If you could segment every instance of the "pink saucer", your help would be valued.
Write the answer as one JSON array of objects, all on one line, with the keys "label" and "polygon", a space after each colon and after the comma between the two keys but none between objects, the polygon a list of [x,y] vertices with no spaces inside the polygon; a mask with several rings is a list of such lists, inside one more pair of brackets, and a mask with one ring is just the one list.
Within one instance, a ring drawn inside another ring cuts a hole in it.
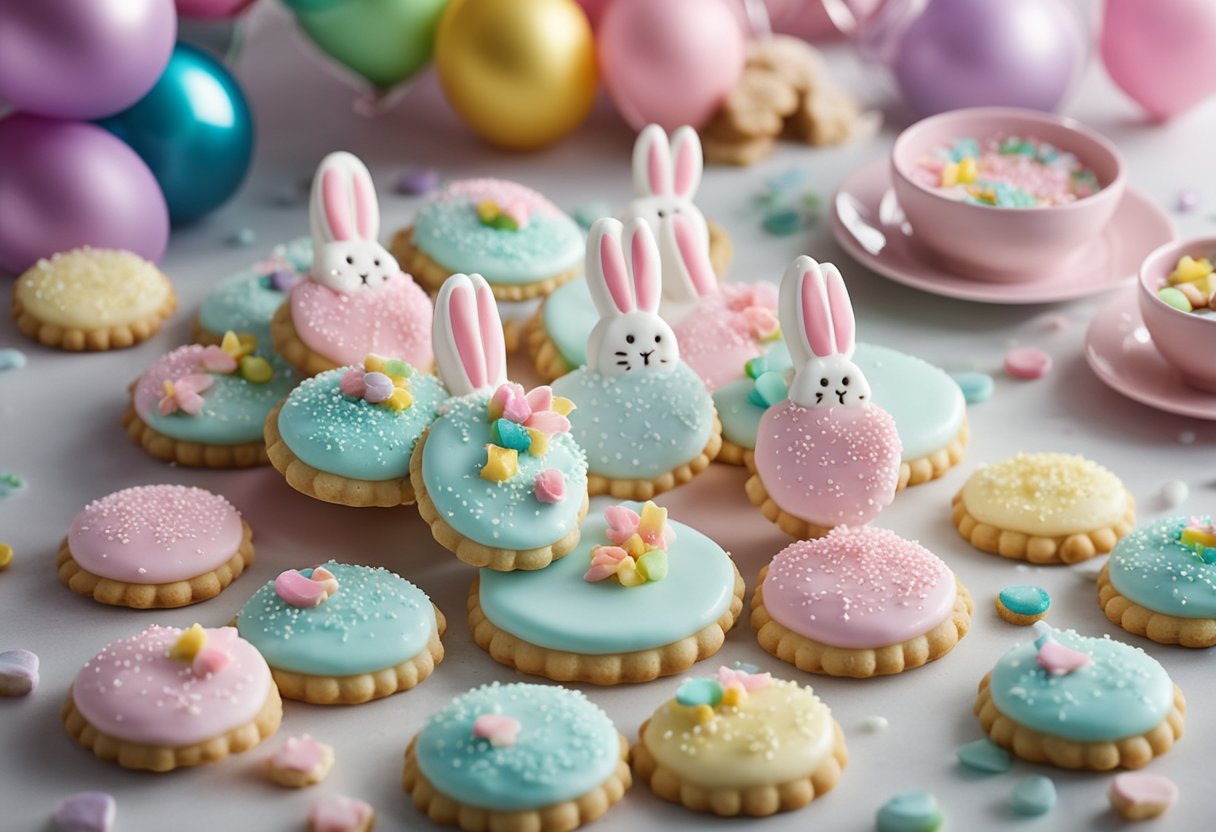
[{"label": "pink saucer", "polygon": [[1097,377],[1118,393],[1155,409],[1200,419],[1216,420],[1216,394],[1205,393],[1184,383],[1179,372],[1163,358],[1154,346],[1147,330],[1144,326],[1138,304],[1138,288],[1133,286],[1119,293],[1103,306],[1090,323],[1085,338],[1085,358]]},{"label": "pink saucer", "polygon": [[[888,159],[882,157],[859,167],[847,176],[833,198],[832,229],[837,242],[859,263],[897,282],[938,295],[994,304],[1031,304],[1069,300],[1117,288],[1133,278],[1146,254],[1177,237],[1173,221],[1158,205],[1134,188],[1128,188],[1109,225],[1082,253],[1069,260],[1069,268],[1029,282],[1005,283],[964,279],[938,266],[918,243],[894,196]],[[1086,265],[1076,268],[1077,261]]]}]

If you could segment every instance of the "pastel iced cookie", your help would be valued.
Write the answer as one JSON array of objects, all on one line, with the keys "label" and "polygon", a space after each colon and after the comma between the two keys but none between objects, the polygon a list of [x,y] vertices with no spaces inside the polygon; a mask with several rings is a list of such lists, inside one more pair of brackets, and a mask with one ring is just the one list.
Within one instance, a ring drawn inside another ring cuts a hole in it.
[{"label": "pastel iced cookie", "polygon": [[620,799],[632,781],[627,762],[628,746],[605,713],[581,693],[558,686],[495,682],[466,692],[431,716],[422,730],[411,741],[406,752],[403,783],[416,808],[438,824],[456,826],[468,831],[489,829],[573,830],[598,818]]},{"label": "pastel iced cookie", "polygon": [[178,485],[150,485],[125,489],[91,502],[77,514],[58,552],[57,568],[60,581],[79,594],[88,595],[100,603],[141,609],[181,607],[215,597],[253,562],[252,530],[226,498],[198,488]]},{"label": "pastel iced cookie", "polygon": [[692,810],[724,816],[764,816],[803,808],[836,786],[849,759],[843,732],[829,710],[809,686],[773,678],[768,674],[721,666],[713,677],[689,679],[642,726],[632,755],[635,772],[661,798]]},{"label": "pastel iced cookie", "polygon": [[122,419],[128,436],[155,458],[184,465],[217,468],[249,467],[268,463],[262,430],[268,413],[289,394],[299,379],[295,370],[272,353],[267,358],[257,354],[258,341],[252,336],[239,337],[230,330],[218,345],[185,345],[163,356],[138,378],[131,392],[131,402]]},{"label": "pastel iced cookie", "polygon": [[266,767],[269,778],[275,783],[290,788],[302,788],[317,784],[327,777],[334,765],[334,755],[332,747],[318,741],[309,735],[305,734],[298,737],[290,737],[268,758]]},{"label": "pastel iced cookie", "polygon": [[264,427],[268,459],[293,488],[316,499],[355,507],[378,506],[388,507],[414,503],[415,495],[409,476],[410,457],[420,437],[436,417],[448,393],[436,377],[417,373],[403,361],[371,355],[355,366],[331,370],[302,382],[267,418]]},{"label": "pastel iced cookie", "polygon": [[691,527],[667,520],[665,508],[637,503],[610,506],[587,517],[577,548],[542,571],[501,573],[483,569],[469,592],[469,623],[475,642],[496,660],[523,672],[561,681],[579,681],[605,685],[644,681],[681,672],[717,652],[742,609],[743,581],[731,558],[718,544]]},{"label": "pastel iced cookie", "polygon": [[1029,762],[1050,764],[1065,769],[1109,770],[1117,768],[1139,768],[1170,749],[1182,733],[1186,701],[1163,667],[1141,649],[1108,638],[1085,637],[1071,630],[1057,631],[1040,622],[1035,625],[1038,638],[1009,649],[980,683],[974,711],[993,741]]},{"label": "pastel iced cookie", "polygon": [[1081,456],[1059,453],[1021,453],[997,463],[987,465],[974,472],[952,501],[952,520],[961,535],[977,548],[1009,558],[1025,560],[1040,564],[1076,563],[1111,551],[1119,538],[1127,534],[1135,523],[1134,501],[1117,476],[1105,468]]},{"label": "pastel iced cookie", "polygon": [[749,284],[724,284],[720,286],[714,281],[709,292],[699,299],[681,318],[675,326],[675,334],[681,349],[682,358],[702,380],[712,394],[743,375],[742,369],[748,361],[766,353],[780,336],[780,327],[777,314],[777,288],[775,284],[764,282]]},{"label": "pastel iced cookie", "polygon": [[968,633],[973,605],[969,594],[945,563],[919,544],[884,529],[865,527],[835,528],[821,539],[796,542],[783,549],[761,573],[761,582],[752,599],[751,622],[763,649],[807,672],[860,678],[897,673],[923,665],[948,653]]},{"label": "pastel iced cookie", "polygon": [[204,297],[195,321],[194,334],[196,343],[216,345],[227,331],[253,334],[266,351],[271,348],[270,323],[279,307],[286,301],[292,288],[307,277],[313,258],[312,240],[306,236],[275,247],[266,258],[243,270],[222,279]]},{"label": "pastel iced cookie", "polygon": [[1216,645],[1216,531],[1211,516],[1200,517],[1172,516],[1135,529],[1117,543],[1098,578],[1099,603],[1109,619],[1131,633],[1147,637],[1160,643],[1202,648]]},{"label": "pastel iced cookie", "polygon": [[71,737],[103,759],[113,760],[123,767],[161,772],[180,767],[210,763],[257,745],[277,730],[282,716],[281,700],[263,656],[230,627],[205,629],[196,624],[187,630],[153,625],[134,637],[113,642],[87,662],[76,677],[63,710],[63,721]]},{"label": "pastel iced cookie", "polygon": [[307,278],[296,283],[270,323],[274,349],[306,376],[357,363],[371,353],[397,357],[427,372],[433,361],[430,332],[432,309],[430,299],[409,274],[402,271],[393,256],[377,242],[380,222],[379,209],[369,171],[357,157],[345,152],[334,152],[323,159],[313,179],[310,206],[310,221],[315,252]]},{"label": "pastel iced cookie", "polygon": [[584,239],[578,224],[543,196],[530,188],[506,180],[484,178],[453,181],[438,192],[419,211],[412,226],[396,234],[391,247],[402,264],[428,289],[436,292],[449,276],[456,273],[482,274],[498,300],[517,301],[543,296],[581,273]]}]

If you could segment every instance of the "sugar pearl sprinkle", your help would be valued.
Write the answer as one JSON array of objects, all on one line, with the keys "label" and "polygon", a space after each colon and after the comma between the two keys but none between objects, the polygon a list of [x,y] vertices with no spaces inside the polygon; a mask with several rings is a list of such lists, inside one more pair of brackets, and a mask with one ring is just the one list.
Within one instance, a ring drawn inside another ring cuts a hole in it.
[{"label": "sugar pearl sprinkle", "polygon": [[412,408],[397,412],[388,407],[369,406],[363,399],[344,396],[338,384],[342,371],[338,370],[305,380],[291,394],[283,407],[290,409],[302,409],[309,414],[311,431],[307,436],[308,441],[336,455],[347,454],[371,455],[378,467],[388,469],[398,465],[403,454],[408,453],[417,438],[401,429],[402,422],[410,417]]},{"label": "sugar pearl sprinkle", "polygon": [[[389,277],[382,287],[372,290],[363,290],[348,294],[337,294],[317,284],[301,283],[291,292],[292,318],[298,330],[302,330],[306,342],[329,345],[337,352],[345,353],[354,349],[394,356],[402,356],[402,349],[429,341],[431,320],[430,305],[420,303],[421,298],[411,277],[401,273]],[[348,334],[353,342],[348,344]]]},{"label": "sugar pearl sprinkle", "polygon": [[136,486],[116,492],[87,504],[77,531],[98,533],[110,543],[127,546],[135,538],[149,536],[158,546],[169,547],[187,541],[196,541],[201,544],[217,542],[227,520],[237,511],[225,498],[200,488],[177,485]]},{"label": "sugar pearl sprinkle", "polygon": [[169,290],[167,283],[155,266],[137,255],[124,251],[85,247],[56,254],[49,259],[41,259],[22,278],[22,284],[38,301],[62,312],[94,314],[97,325],[128,319],[130,309],[146,307],[150,299],[167,297]]},{"label": "sugar pearl sprinkle", "polygon": [[972,481],[990,503],[1021,512],[1033,513],[1043,523],[1060,514],[1069,512],[1076,504],[1090,499],[1117,484],[1117,477],[1106,468],[1082,456],[1056,453],[1019,453],[1005,460],[985,466],[974,473]]},{"label": "sugar pearl sprinkle", "polygon": [[[1147,586],[1171,585],[1173,596],[1185,607],[1188,598],[1210,598],[1216,595],[1216,565],[1201,561],[1188,546],[1181,542],[1182,533],[1191,520],[1187,517],[1173,517],[1138,527],[1120,541],[1117,553],[1118,570],[1129,578],[1143,583]],[[1212,524],[1213,517],[1204,515],[1197,518],[1201,525]]]}]

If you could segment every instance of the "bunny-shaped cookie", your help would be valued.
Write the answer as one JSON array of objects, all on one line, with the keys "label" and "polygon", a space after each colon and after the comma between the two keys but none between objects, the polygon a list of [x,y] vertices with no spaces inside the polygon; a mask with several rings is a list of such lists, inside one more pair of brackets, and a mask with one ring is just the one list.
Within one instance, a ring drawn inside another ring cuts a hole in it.
[{"label": "bunny-shaped cookie", "polygon": [[397,261],[378,241],[380,219],[378,203],[369,171],[360,159],[349,152],[339,151],[329,154],[323,159],[313,179],[310,198],[310,227],[315,252],[310,274],[312,279],[337,291],[348,294],[367,288],[378,289],[400,271]]},{"label": "bunny-shaped cookie", "polygon": [[861,525],[870,521],[893,500],[898,485],[902,447],[892,416],[871,401],[870,389],[863,373],[852,361],[856,321],[840,271],[830,264],[820,265],[810,257],[800,256],[785,271],[780,290],[780,318],[795,370],[788,399],[768,409],[761,420],[755,448],[755,474],[747,483],[747,495],[769,518],[795,537],[820,537],[837,525]]},{"label": "bunny-shaped cookie", "polygon": [[672,329],[658,314],[662,289],[660,256],[650,226],[642,219],[633,219],[627,228],[613,218],[602,218],[593,225],[588,240],[586,263],[586,279],[600,319],[589,335],[587,350],[588,364],[595,371],[608,377],[633,372],[666,372],[674,369],[679,361],[679,345]]}]

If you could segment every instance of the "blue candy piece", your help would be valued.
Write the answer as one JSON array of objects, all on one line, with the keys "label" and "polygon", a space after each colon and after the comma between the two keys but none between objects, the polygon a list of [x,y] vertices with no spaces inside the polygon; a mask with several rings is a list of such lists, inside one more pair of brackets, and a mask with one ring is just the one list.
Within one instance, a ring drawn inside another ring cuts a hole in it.
[{"label": "blue candy piece", "polygon": [[24,491],[27,486],[25,481],[20,475],[9,472],[0,472],[0,498],[5,498]]},{"label": "blue candy piece", "polygon": [[574,212],[574,219],[583,229],[590,229],[597,219],[614,216],[614,212],[608,203],[600,201],[593,201],[578,206]]},{"label": "blue candy piece", "polygon": [[950,155],[952,161],[958,162],[967,157],[978,157],[980,154],[980,146],[978,141],[973,138],[963,138],[957,140],[952,147]]},{"label": "blue candy piece", "polygon": [[0,349],[0,371],[15,369],[20,369],[26,366],[27,360],[25,354],[19,350],[10,348]]},{"label": "blue candy piece", "polygon": [[926,791],[898,793],[886,802],[877,812],[877,832],[935,832],[943,825],[945,817],[934,796]]},{"label": "blue candy piece", "polygon": [[1010,795],[1009,804],[1012,810],[1019,815],[1028,816],[1039,816],[1047,813],[1054,808],[1057,798],[1054,782],[1050,778],[1043,776],[1031,776],[1020,780],[1016,783]]},{"label": "blue candy piece", "polygon": [[1012,760],[1008,752],[991,741],[985,738],[960,746],[956,752],[959,762],[964,766],[973,770],[988,773],[1003,773],[1009,771],[1012,766]]},{"label": "blue candy piece", "polygon": [[531,444],[531,438],[526,428],[505,418],[499,418],[492,425],[492,440],[499,446],[521,452],[527,451]]},{"label": "blue candy piece", "polygon": [[951,377],[961,389],[967,404],[976,404],[987,400],[994,391],[994,381],[992,377],[984,372],[964,372],[952,373]]},{"label": "blue candy piece", "polygon": [[1034,616],[1043,614],[1049,609],[1051,602],[1050,596],[1046,590],[1038,586],[1032,585],[1013,585],[1004,588],[998,593],[998,598],[1002,606],[1017,615]]},{"label": "blue candy piece", "polygon": [[755,379],[753,387],[748,394],[748,401],[758,407],[766,409],[788,398],[788,387],[782,372],[765,372]]},{"label": "blue candy piece", "polygon": [[762,226],[765,231],[775,236],[789,236],[797,233],[805,227],[802,216],[794,209],[786,208],[770,213],[763,218]]},{"label": "blue candy piece", "polygon": [[678,703],[687,707],[696,707],[702,705],[713,707],[719,704],[723,697],[724,691],[723,686],[715,679],[700,678],[686,681],[677,690],[676,699]]},{"label": "blue candy piece", "polygon": [[752,358],[745,363],[744,368],[745,373],[748,378],[755,380],[769,369],[769,362],[767,354]]}]

